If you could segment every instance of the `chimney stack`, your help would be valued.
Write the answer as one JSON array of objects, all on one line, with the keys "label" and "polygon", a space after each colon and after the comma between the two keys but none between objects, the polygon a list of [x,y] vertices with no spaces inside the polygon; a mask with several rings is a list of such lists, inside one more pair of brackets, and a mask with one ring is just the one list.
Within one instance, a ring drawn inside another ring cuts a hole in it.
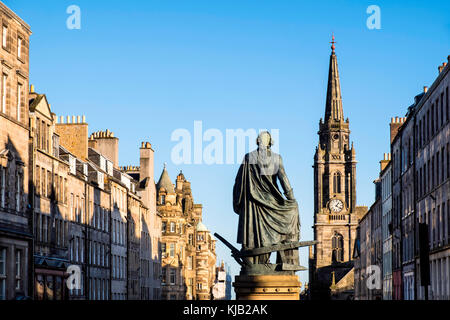
[{"label": "chimney stack", "polygon": [[380,161],[380,172],[384,170],[389,163],[390,161],[390,153],[384,153],[383,160]]},{"label": "chimney stack", "polygon": [[393,141],[403,123],[405,118],[394,117],[396,118],[391,118],[390,129],[390,143],[392,144]]}]

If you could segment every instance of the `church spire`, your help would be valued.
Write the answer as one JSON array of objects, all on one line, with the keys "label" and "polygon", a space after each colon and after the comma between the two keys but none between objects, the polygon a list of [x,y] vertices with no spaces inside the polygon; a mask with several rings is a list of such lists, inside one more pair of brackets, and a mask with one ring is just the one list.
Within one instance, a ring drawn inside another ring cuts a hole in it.
[{"label": "church spire", "polygon": [[335,46],[334,35],[332,36],[331,47],[332,51],[330,56],[330,60],[328,80],[327,94],[326,103],[325,118],[325,122],[327,122],[331,119],[337,121],[344,120],[342,102],[340,83],[339,75],[338,71],[337,58],[335,54]]}]

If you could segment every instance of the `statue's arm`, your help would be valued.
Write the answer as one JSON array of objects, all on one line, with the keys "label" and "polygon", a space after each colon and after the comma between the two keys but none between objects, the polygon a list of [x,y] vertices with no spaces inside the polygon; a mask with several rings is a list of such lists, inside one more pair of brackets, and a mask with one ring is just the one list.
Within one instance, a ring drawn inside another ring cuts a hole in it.
[{"label": "statue's arm", "polygon": [[291,200],[295,200],[292,187],[291,186],[288,178],[286,174],[281,156],[279,156],[279,166],[277,174],[277,176],[283,189],[285,195],[287,199]]}]

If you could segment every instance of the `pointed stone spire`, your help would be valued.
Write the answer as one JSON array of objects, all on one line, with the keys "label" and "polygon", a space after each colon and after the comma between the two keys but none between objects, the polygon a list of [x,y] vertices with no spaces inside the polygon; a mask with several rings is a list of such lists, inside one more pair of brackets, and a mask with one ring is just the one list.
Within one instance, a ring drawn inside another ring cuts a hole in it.
[{"label": "pointed stone spire", "polygon": [[337,58],[335,52],[335,47],[334,34],[331,41],[332,45],[331,47],[332,51],[330,57],[329,71],[326,103],[325,118],[325,123],[331,120],[338,121],[344,120],[341,92],[339,74],[338,69]]},{"label": "pointed stone spire", "polygon": [[165,189],[167,193],[175,193],[173,184],[172,183],[169,175],[166,169],[166,163],[164,163],[164,167],[159,180],[156,186],[157,191],[158,191],[162,188],[164,188]]}]

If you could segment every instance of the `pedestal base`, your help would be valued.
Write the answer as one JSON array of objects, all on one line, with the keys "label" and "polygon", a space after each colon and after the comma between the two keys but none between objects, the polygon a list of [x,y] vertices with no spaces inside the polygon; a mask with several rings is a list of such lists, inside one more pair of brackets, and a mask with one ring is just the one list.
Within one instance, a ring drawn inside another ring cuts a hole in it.
[{"label": "pedestal base", "polygon": [[235,281],[233,284],[235,291],[237,300],[299,300],[300,288],[300,284],[298,276],[294,275],[257,275],[251,276],[245,275],[235,276]]}]

